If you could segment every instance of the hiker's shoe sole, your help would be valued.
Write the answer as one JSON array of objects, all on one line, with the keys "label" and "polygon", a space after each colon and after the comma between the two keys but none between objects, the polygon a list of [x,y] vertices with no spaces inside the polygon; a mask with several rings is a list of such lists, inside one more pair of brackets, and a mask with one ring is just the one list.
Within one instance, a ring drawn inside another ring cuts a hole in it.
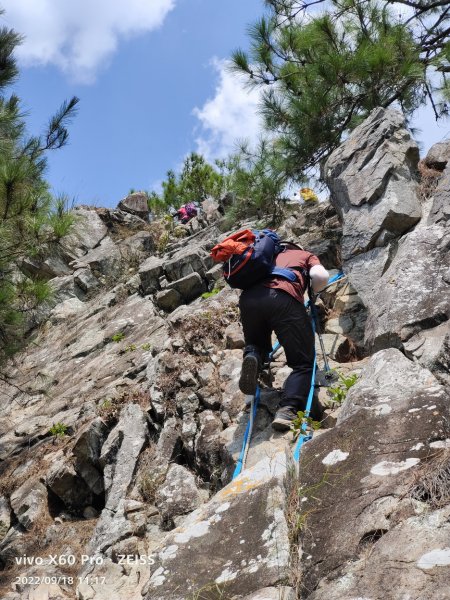
[{"label": "hiker's shoe sole", "polygon": [[247,395],[254,395],[256,392],[258,372],[258,361],[257,357],[252,355],[247,355],[243,360],[240,378],[239,381],[239,388],[241,392]]},{"label": "hiker's shoe sole", "polygon": [[276,417],[272,423],[272,428],[277,431],[287,431],[291,429],[292,421],[292,420],[277,418]]},{"label": "hiker's shoe sole", "polygon": [[293,422],[297,417],[297,409],[293,407],[287,406],[285,407],[280,407],[277,411],[274,419],[272,423],[272,429],[279,431],[287,431],[291,429]]}]

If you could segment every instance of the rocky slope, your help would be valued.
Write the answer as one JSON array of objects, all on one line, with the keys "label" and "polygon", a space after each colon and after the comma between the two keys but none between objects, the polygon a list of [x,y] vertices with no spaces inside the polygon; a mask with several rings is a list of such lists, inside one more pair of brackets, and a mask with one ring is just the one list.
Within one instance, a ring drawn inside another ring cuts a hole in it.
[{"label": "rocky slope", "polygon": [[[208,251],[221,236],[216,205],[207,202],[202,222],[196,219],[169,240],[162,224],[146,222],[146,205],[137,194],[122,201],[116,210],[79,207],[75,232],[52,248],[45,261],[24,261],[23,268],[50,280],[55,296],[30,320],[28,348],[10,365],[5,381],[0,381],[0,531],[1,597],[9,600],[50,598],[175,600],[226,599],[267,600],[285,598],[356,600],[447,598],[450,576],[449,522],[450,514],[449,347],[449,145],[437,145],[419,166],[423,177],[418,181],[418,150],[398,113],[379,109],[330,157],[324,172],[332,192],[331,203],[293,207],[279,231],[316,253],[328,269],[342,268],[349,278],[325,291],[319,304],[325,345],[335,368],[360,375],[341,407],[330,410],[325,424],[304,447],[298,469],[292,463],[292,434],[274,434],[269,426],[287,370],[282,352],[272,364],[273,385],[264,387],[246,470],[231,482],[248,416],[238,385],[243,339],[238,319],[237,292],[222,287],[219,268],[212,264]],[[329,401],[325,387],[320,398]]]}]

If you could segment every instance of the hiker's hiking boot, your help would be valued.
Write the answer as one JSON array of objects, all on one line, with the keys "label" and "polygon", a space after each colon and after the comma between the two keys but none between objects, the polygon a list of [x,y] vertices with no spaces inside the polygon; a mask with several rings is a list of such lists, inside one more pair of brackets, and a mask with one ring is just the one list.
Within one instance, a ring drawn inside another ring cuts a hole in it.
[{"label": "hiker's hiking boot", "polygon": [[290,406],[285,406],[279,408],[276,413],[275,417],[272,423],[272,428],[277,431],[287,431],[291,429],[292,422],[297,418],[297,413],[298,409],[294,407]]},{"label": "hiker's hiking boot", "polygon": [[239,381],[239,390],[246,395],[255,395],[256,391],[259,368],[259,358],[255,353],[249,352],[244,358],[242,364],[241,373]]}]

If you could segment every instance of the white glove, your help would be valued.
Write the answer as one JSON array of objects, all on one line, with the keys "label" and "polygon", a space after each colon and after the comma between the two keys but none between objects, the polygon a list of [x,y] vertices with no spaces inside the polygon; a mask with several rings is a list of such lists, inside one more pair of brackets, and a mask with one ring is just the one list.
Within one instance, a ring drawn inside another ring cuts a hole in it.
[{"label": "white glove", "polygon": [[317,293],[324,289],[328,282],[329,274],[327,270],[321,265],[314,265],[309,271],[309,275],[311,279],[312,288],[315,293]]}]

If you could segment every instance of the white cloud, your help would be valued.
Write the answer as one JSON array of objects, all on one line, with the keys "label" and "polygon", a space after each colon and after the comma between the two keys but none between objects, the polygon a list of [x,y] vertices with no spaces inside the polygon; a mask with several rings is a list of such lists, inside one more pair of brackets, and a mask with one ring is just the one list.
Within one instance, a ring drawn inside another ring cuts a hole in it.
[{"label": "white cloud", "polygon": [[210,160],[223,157],[236,149],[236,140],[241,139],[247,139],[251,142],[255,142],[261,130],[261,119],[257,112],[260,95],[258,90],[248,90],[244,88],[243,79],[236,75],[226,71],[226,62],[213,59],[212,64],[218,75],[219,80],[213,98],[208,100],[201,108],[196,107],[193,112],[200,122],[199,133],[195,140],[198,152]]},{"label": "white cloud", "polygon": [[54,64],[78,82],[92,83],[98,70],[104,66],[116,49],[120,39],[133,37],[160,27],[168,13],[175,5],[175,0],[78,0],[2,0],[2,7],[6,11],[2,19],[6,24],[25,36],[25,41],[17,50],[16,54],[21,63],[26,66]]}]

